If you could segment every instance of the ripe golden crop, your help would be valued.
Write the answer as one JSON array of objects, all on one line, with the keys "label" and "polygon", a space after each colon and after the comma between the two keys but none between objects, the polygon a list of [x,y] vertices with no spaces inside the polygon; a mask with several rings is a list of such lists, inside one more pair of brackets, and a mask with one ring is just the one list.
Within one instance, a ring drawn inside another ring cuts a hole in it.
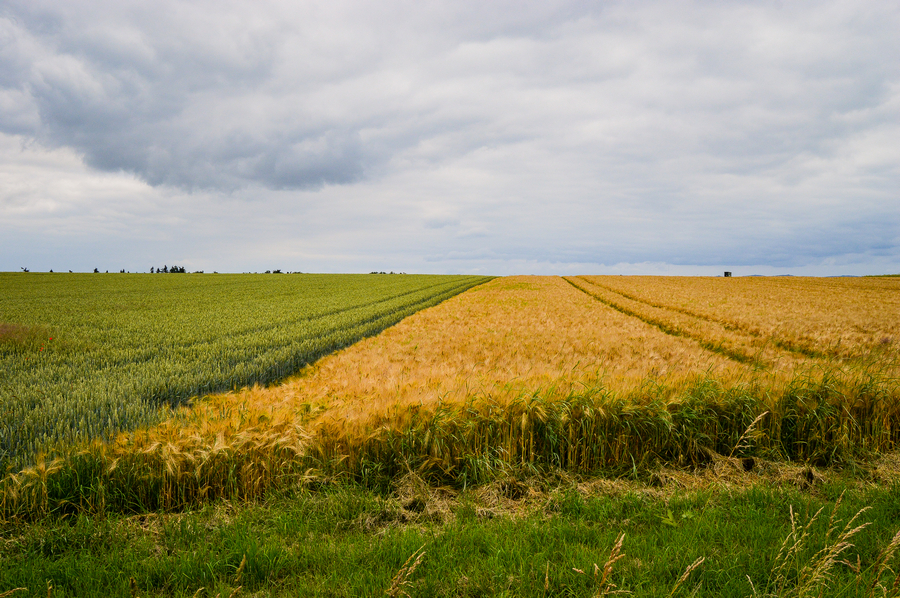
[{"label": "ripe golden crop", "polygon": [[235,401],[248,409],[259,407],[293,410],[311,405],[325,418],[348,422],[375,416],[400,415],[411,405],[432,405],[441,402],[463,402],[477,397],[505,401],[534,393],[565,396],[583,387],[601,385],[625,392],[651,379],[678,380],[708,373],[727,380],[745,373],[749,367],[704,349],[690,339],[669,336],[639,320],[611,309],[569,285],[562,278],[517,276],[498,279],[413,315],[384,332],[319,361],[303,375],[280,386],[215,397],[208,402],[212,411]]},{"label": "ripe golden crop", "polygon": [[798,350],[835,358],[859,357],[875,352],[892,352],[896,358],[900,344],[900,277],[838,278],[758,277],[723,278],[697,277],[637,277],[605,276],[584,278],[624,297],[630,297],[649,306],[662,306],[674,317],[680,313],[694,319],[722,324],[736,333],[746,334],[761,340],[774,339]]}]

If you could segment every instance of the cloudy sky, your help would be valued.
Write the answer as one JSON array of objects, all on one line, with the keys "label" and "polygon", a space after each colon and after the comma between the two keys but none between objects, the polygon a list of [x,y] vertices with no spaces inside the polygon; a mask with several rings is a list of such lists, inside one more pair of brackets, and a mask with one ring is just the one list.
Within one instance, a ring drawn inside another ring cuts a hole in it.
[{"label": "cloudy sky", "polygon": [[540,273],[801,274],[826,275],[900,272],[900,6],[896,1],[727,1],[617,2],[418,0],[351,1],[4,0],[0,6],[0,270],[145,270],[178,263],[189,270],[359,272],[375,270],[445,273]]}]

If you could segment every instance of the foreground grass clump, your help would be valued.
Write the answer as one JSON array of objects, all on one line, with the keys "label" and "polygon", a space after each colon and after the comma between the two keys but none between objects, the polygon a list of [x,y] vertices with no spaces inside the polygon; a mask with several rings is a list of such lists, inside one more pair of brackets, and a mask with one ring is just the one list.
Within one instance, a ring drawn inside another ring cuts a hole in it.
[{"label": "foreground grass clump", "polygon": [[431,482],[460,488],[501,478],[520,468],[537,473],[559,470],[582,475],[638,475],[658,466],[703,467],[722,458],[764,459],[820,466],[851,466],[862,464],[894,449],[900,435],[900,391],[894,381],[863,371],[806,373],[776,393],[759,379],[728,388],[710,379],[700,379],[681,389],[649,384],[623,397],[599,387],[565,397],[535,395],[504,404],[487,399],[400,410],[396,413],[354,422],[328,419],[328,415],[259,409],[224,414],[221,420],[190,421],[191,411],[154,429],[122,434],[112,443],[95,442],[61,460],[45,461],[0,481],[0,520],[35,520],[49,515],[122,513],[193,508],[215,499],[254,500],[303,480],[341,478],[372,487],[385,487],[412,470]]},{"label": "foreground grass clump", "polygon": [[562,472],[551,478],[512,478],[463,491],[427,485],[420,477],[408,475],[382,492],[345,483],[295,487],[253,503],[216,502],[196,511],[96,518],[84,515],[0,528],[0,593],[23,587],[25,595],[76,596],[385,596],[601,596],[623,591],[635,596],[807,596],[878,597],[897,596],[900,488],[895,484],[864,487],[826,472],[808,491],[759,474],[751,485],[734,484],[731,479],[708,476],[694,484],[684,474],[661,486],[629,481],[575,479]]},{"label": "foreground grass clump", "polygon": [[0,273],[0,369],[4,374],[0,384],[0,474],[33,462],[34,455],[93,438],[110,438],[120,431],[156,424],[169,415],[163,407],[182,404],[194,396],[280,380],[321,357],[381,331],[416,312],[490,279],[470,276],[268,275],[187,275],[181,276]]}]

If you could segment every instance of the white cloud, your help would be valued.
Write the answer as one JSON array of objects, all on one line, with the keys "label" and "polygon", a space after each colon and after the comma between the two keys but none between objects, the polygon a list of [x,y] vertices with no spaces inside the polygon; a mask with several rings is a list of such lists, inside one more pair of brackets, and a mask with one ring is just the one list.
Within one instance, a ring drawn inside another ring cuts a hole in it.
[{"label": "white cloud", "polygon": [[[74,235],[65,255],[93,264],[104,251],[132,264],[179,259],[209,270],[483,270],[602,268],[711,267],[723,264],[802,269],[900,268],[897,203],[900,120],[900,10],[892,3],[609,2],[596,7],[577,2],[507,3],[421,2],[237,3],[164,1],[159,3],[11,1],[0,12],[0,199],[3,269],[17,269],[22,241],[43,240],[47,265],[62,254],[48,230]],[[123,229],[132,243],[122,250]]]}]

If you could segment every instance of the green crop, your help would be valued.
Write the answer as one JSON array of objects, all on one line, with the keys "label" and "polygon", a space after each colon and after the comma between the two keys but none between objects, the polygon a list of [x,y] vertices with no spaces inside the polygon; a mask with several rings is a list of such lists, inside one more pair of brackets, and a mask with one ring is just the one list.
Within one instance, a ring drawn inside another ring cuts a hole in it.
[{"label": "green crop", "polygon": [[401,275],[189,275],[181,276],[3,273],[0,282],[0,472],[28,464],[40,452],[51,454],[63,446],[91,438],[108,438],[117,432],[159,422],[168,406],[180,405],[195,396],[279,380],[321,357],[378,332],[421,309],[433,305],[488,279],[474,276]]}]

